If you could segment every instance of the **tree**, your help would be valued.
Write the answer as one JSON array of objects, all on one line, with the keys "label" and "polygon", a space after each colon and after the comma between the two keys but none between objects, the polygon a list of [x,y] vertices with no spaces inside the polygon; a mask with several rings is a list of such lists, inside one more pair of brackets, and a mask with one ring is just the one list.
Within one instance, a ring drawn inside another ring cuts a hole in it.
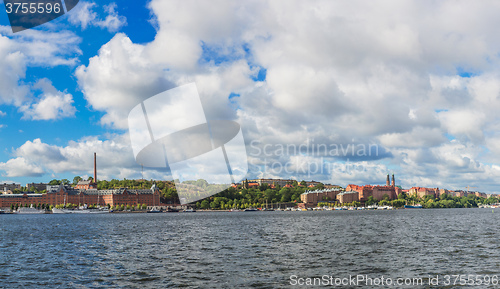
[{"label": "tree", "polygon": [[319,190],[321,190],[325,188],[323,183],[320,183],[316,185],[314,189]]},{"label": "tree", "polygon": [[292,192],[290,188],[284,187],[279,191],[279,193],[281,196],[280,202],[290,202],[292,196]]},{"label": "tree", "polygon": [[208,209],[210,205],[209,201],[206,199],[202,201],[200,206],[202,210],[203,209]]},{"label": "tree", "polygon": [[372,197],[374,196],[369,196],[366,202],[365,203],[366,206],[370,206],[376,203],[376,200]]},{"label": "tree", "polygon": [[80,181],[83,179],[79,176],[75,176],[73,180],[73,185],[75,185]]},{"label": "tree", "polygon": [[264,191],[268,189],[269,188],[271,187],[266,183],[262,183],[259,187],[259,188],[260,191]]},{"label": "tree", "polygon": [[403,199],[399,199],[399,198],[397,199],[392,201],[392,206],[397,208],[402,207],[405,205],[405,200]]},{"label": "tree", "polygon": [[47,184],[52,185],[58,185],[62,182],[56,179],[54,179],[52,180]]},{"label": "tree", "polygon": [[68,179],[62,179],[60,182],[64,185],[68,185],[70,183]]}]

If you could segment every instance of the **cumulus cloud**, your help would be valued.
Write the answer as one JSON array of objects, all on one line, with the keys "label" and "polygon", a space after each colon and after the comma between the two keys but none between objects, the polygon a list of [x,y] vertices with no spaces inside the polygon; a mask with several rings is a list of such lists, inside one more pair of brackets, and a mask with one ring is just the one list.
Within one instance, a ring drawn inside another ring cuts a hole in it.
[{"label": "cumulus cloud", "polygon": [[115,3],[112,3],[108,5],[103,6],[107,14],[105,18],[105,19],[96,22],[96,25],[104,29],[104,28],[108,30],[110,32],[115,32],[119,30],[119,29],[127,24],[126,18],[125,17],[120,15],[115,11],[116,7],[117,7]]},{"label": "cumulus cloud", "polygon": [[108,5],[104,5],[104,11],[106,15],[104,19],[101,19],[98,14],[94,10],[97,6],[96,2],[80,1],[76,8],[72,10],[69,14],[68,19],[70,23],[81,26],[83,30],[90,26],[100,27],[101,29],[105,29],[111,32],[115,32],[127,24],[126,17],[119,15],[117,11],[115,10],[117,6],[116,3],[111,3]]},{"label": "cumulus cloud", "polygon": [[[192,81],[197,83],[207,116],[234,119],[241,123],[248,142],[256,139],[263,145],[289,144],[298,145],[309,139],[325,144],[376,144],[385,154],[376,158],[369,156],[349,160],[370,168],[363,172],[333,174],[329,172],[315,176],[331,182],[374,182],[394,170],[404,185],[457,186],[462,182],[480,179],[487,183],[498,176],[498,166],[487,164],[484,151],[499,149],[496,133],[500,127],[498,117],[500,85],[498,63],[499,40],[495,28],[500,21],[497,15],[500,5],[495,2],[476,3],[448,1],[436,3],[409,1],[388,4],[383,2],[281,1],[215,2],[153,0],[149,3],[157,30],[155,40],[146,44],[133,44],[125,34],[116,34],[88,64],[77,69],[76,75],[90,107],[105,113],[100,122],[114,128],[126,129],[126,117],[131,108],[142,100],[162,90]],[[282,163],[288,162],[297,169],[304,164],[318,164],[318,159],[306,154],[272,158]],[[250,158],[260,170],[263,164],[259,155]],[[270,176],[290,177],[267,168]],[[490,184],[485,190],[496,190]],[[265,70],[265,77],[257,78]]]},{"label": "cumulus cloud", "polygon": [[[135,163],[129,140],[128,134],[110,136],[108,140],[103,140],[97,137],[88,137],[75,141],[70,141],[67,145],[63,146],[48,144],[39,139],[29,140],[13,151],[13,158],[4,163],[0,163],[0,170],[5,171],[4,176],[11,177],[30,176],[55,175],[69,173],[76,175],[93,174],[93,153],[97,152],[98,178],[102,179],[121,178],[139,178],[141,171],[140,166]],[[168,172],[154,171],[145,169],[145,178],[167,179],[170,177]]]},{"label": "cumulus cloud", "polygon": [[10,177],[36,177],[44,175],[44,170],[40,166],[36,165],[21,157],[17,157],[9,160],[4,163],[0,163],[0,169],[7,173],[3,176]]},{"label": "cumulus cloud", "polygon": [[68,16],[68,19],[72,24],[79,25],[85,30],[89,24],[97,18],[97,13],[93,11],[91,9],[97,5],[94,2],[80,1],[76,8],[71,11]]},{"label": "cumulus cloud", "polygon": [[[55,119],[74,115],[74,109],[72,105],[72,96],[66,93],[57,92],[51,85],[50,89],[46,84],[44,89],[39,86],[47,81],[31,83],[25,82],[27,67],[52,67],[62,65],[73,67],[77,62],[77,55],[82,54],[78,46],[81,39],[73,33],[68,31],[56,32],[51,32],[36,30],[27,30],[22,33],[13,35],[9,28],[0,25],[0,56],[3,60],[0,64],[0,104],[14,105],[22,112],[27,119]],[[33,88],[48,92],[37,99],[32,90]]]},{"label": "cumulus cloud", "polygon": [[76,109],[73,105],[73,98],[71,94],[58,91],[51,83],[49,79],[41,79],[32,87],[35,89],[41,90],[42,92],[38,99],[30,103],[26,103],[21,106],[20,110],[23,114],[23,119],[42,120],[51,120],[74,116]]},{"label": "cumulus cloud", "polygon": [[78,67],[75,74],[88,102],[94,109],[106,112],[105,116],[100,120],[102,124],[123,129],[127,127],[127,116],[131,109],[141,101],[161,91],[163,87],[173,87],[164,77],[162,68],[156,64],[154,60],[145,55],[144,45],[134,44],[125,34],[119,33],[100,49],[98,55],[90,59],[88,66],[83,66]]}]

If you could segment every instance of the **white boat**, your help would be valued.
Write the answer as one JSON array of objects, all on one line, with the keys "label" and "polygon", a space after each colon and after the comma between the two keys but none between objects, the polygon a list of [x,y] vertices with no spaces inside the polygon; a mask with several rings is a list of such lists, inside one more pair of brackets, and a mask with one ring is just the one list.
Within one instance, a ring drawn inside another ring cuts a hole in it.
[{"label": "white boat", "polygon": [[148,213],[162,213],[162,210],[159,209],[155,207],[151,208],[151,209],[146,212]]},{"label": "white boat", "polygon": [[107,213],[111,212],[107,209],[63,209],[53,208],[52,211],[52,213],[57,214],[72,214],[70,213],[76,214],[100,214]]},{"label": "white boat", "polygon": [[244,211],[248,212],[249,211],[258,211],[258,210],[252,207],[248,207],[250,208],[246,208]]},{"label": "white boat", "polygon": [[21,207],[14,213],[21,214],[41,214],[45,213],[45,210],[41,210],[31,207]]},{"label": "white boat", "polygon": [[59,214],[69,214],[73,213],[80,214],[97,214],[108,213],[111,211],[107,208],[101,208],[103,207],[95,208],[89,208],[86,204],[77,208],[73,209],[65,208],[54,208],[52,209],[52,213]]}]

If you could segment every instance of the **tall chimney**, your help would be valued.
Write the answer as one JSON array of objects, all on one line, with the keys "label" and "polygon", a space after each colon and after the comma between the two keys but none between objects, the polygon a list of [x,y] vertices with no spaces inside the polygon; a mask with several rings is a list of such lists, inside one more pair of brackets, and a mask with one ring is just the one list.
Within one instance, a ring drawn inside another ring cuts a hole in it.
[{"label": "tall chimney", "polygon": [[94,151],[94,183],[97,184],[97,175],[96,160],[96,154]]}]

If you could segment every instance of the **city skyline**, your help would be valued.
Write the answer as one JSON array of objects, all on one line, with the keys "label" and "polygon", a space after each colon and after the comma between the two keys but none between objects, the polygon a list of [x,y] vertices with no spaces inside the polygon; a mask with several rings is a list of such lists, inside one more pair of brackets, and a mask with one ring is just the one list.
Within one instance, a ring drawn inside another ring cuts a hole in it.
[{"label": "city skyline", "polygon": [[[99,172],[103,179],[141,178],[141,166],[134,162],[126,117],[133,106],[161,91],[191,82],[196,83],[207,119],[227,119],[239,122],[247,146],[249,169],[248,178],[295,178],[339,184],[344,187],[350,184],[382,184],[386,174],[396,173],[400,185],[407,188],[418,186],[464,190],[468,186],[487,193],[500,193],[500,138],[496,113],[500,105],[499,51],[496,30],[498,2],[477,3],[444,1],[438,3],[413,1],[397,3],[355,1],[350,3],[319,1],[282,3],[277,1],[207,2],[154,0],[149,2],[125,1],[82,1],[68,13],[47,24],[12,34],[6,13],[0,13],[0,67],[0,146],[0,183],[37,183],[79,175],[85,178],[92,175],[93,152],[97,152]],[[144,179],[171,180],[169,171],[144,168]]]}]

